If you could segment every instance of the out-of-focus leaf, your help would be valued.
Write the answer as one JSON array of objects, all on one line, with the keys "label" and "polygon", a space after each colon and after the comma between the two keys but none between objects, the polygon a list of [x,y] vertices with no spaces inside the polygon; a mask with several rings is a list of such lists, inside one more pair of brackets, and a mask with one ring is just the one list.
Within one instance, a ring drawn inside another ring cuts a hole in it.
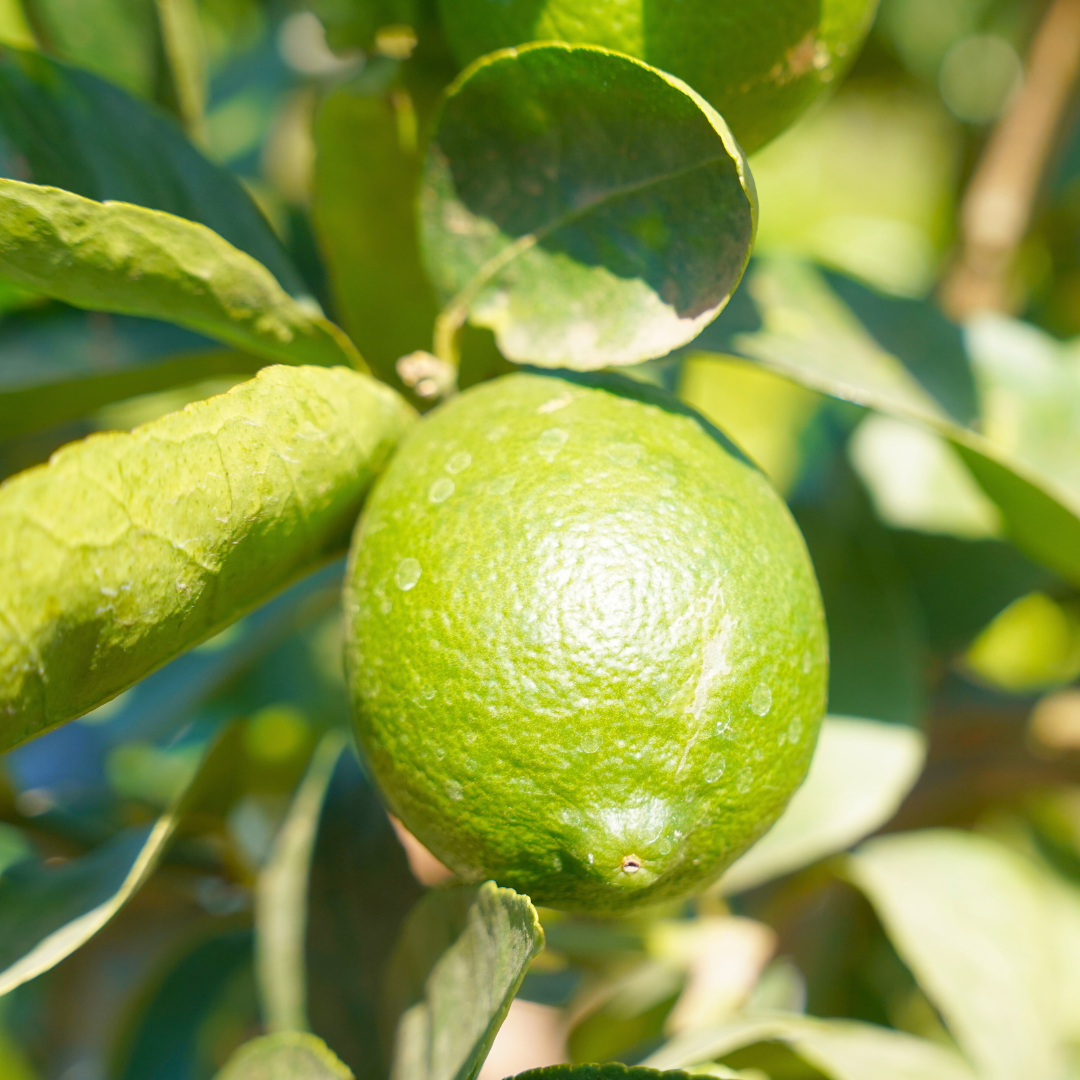
[{"label": "out-of-focus leaf", "polygon": [[871,414],[862,421],[849,442],[849,455],[852,463],[871,496],[879,518],[891,527],[975,539],[994,537],[1000,533],[1000,513],[979,487],[960,458],[945,439],[931,430],[879,414]]},{"label": "out-of-focus leaf", "polygon": [[[66,190],[94,200],[126,202],[158,210],[204,224],[264,265],[291,296],[302,296],[309,292],[275,234],[244,188],[228,170],[206,160],[170,119],[97,76],[37,54],[0,49],[0,128],[25,160],[33,182]],[[82,17],[100,29],[99,7],[74,0],[71,9],[82,9]]]},{"label": "out-of-focus leaf", "polygon": [[185,128],[193,138],[202,139],[207,80],[205,45],[196,0],[155,0],[162,48],[169,72],[169,98],[173,99],[175,111],[182,120]]},{"label": "out-of-focus leaf", "polygon": [[194,383],[216,376],[253,374],[266,363],[252,354],[226,349],[202,336],[164,322],[62,308],[41,314],[18,314],[0,323],[0,431],[9,438],[89,415],[104,405],[131,397]]},{"label": "out-of-focus leaf", "polygon": [[282,1032],[253,1040],[241,1047],[218,1074],[216,1080],[352,1080],[352,1073],[321,1040],[312,1035],[298,1032]]},{"label": "out-of-focus leaf", "polygon": [[1080,605],[1075,601],[1061,602],[1042,592],[1033,592],[1013,602],[995,617],[974,640],[964,656],[965,667],[993,685],[1014,693],[1026,693],[1067,685],[1080,676]]},{"label": "out-of-focus leaf", "polygon": [[1049,916],[1046,892],[1033,868],[1003,846],[985,837],[949,830],[931,830],[870,840],[851,858],[849,875],[874,904],[896,949],[984,1080],[1011,1080],[1019,1075],[1035,1080],[1058,1080],[1065,1073],[1062,1041],[1054,1026],[1062,987],[1056,978],[1055,923]]},{"label": "out-of-focus leaf", "polygon": [[176,825],[175,814],[167,814],[151,828],[140,828],[124,834],[100,848],[55,869],[25,863],[11,870],[0,884],[0,995],[50,969],[96,934],[145,882],[152,873]]},{"label": "out-of-focus leaf", "polygon": [[950,537],[898,531],[890,535],[892,548],[905,570],[919,603],[930,646],[940,652],[951,652],[968,645],[978,632],[1011,602],[1030,592],[1056,588],[1060,582],[1049,570],[1027,559],[1012,546],[993,540],[966,541]]},{"label": "out-of-focus leaf", "polygon": [[410,103],[402,91],[361,94],[349,85],[326,97],[315,120],[317,156],[312,210],[322,249],[331,272],[336,310],[342,323],[380,378],[396,383],[395,361],[402,355],[430,348],[436,309],[434,294],[420,263],[415,212],[415,201],[422,156],[417,146],[416,117],[408,125]]},{"label": "out-of-focus leaf", "polygon": [[39,30],[42,44],[50,52],[82,68],[86,68],[144,98],[153,95],[159,68],[156,53],[156,24],[153,0],[96,0],[91,6],[75,0],[23,0],[26,10]]},{"label": "out-of-focus leaf", "polygon": [[102,846],[56,867],[28,860],[11,867],[0,880],[0,996],[55,966],[103,928],[151,876],[184,815],[202,807],[214,789],[214,779],[233,752],[226,733],[214,741],[187,787],[153,826],[127,830]]},{"label": "out-of-focus leaf", "polygon": [[191,1075],[198,1062],[202,1026],[230,982],[243,967],[251,962],[252,938],[250,930],[244,929],[216,935],[200,942],[177,962],[161,980],[148,1000],[137,1012],[124,1035],[124,1043],[109,1075],[121,1080],[146,1080],[151,1077],[167,1080]]},{"label": "out-of-focus leaf", "polygon": [[345,744],[344,733],[333,730],[325,736],[317,749],[288,814],[275,840],[271,855],[259,878],[256,898],[257,970],[266,1026],[271,1031],[302,1031],[308,1028],[306,1001],[305,935],[308,922],[308,883],[317,829],[327,788]]},{"label": "out-of-focus leaf", "polygon": [[288,296],[266,268],[204,226],[171,215],[127,204],[94,202],[62,190],[0,179],[0,276],[78,307],[163,319],[207,334],[275,362],[364,365],[353,345],[338,328]]},{"label": "out-of-focus leaf", "polygon": [[815,486],[811,495],[794,501],[792,508],[808,545],[822,593],[830,641],[829,709],[835,713],[916,725],[922,722],[926,704],[923,633],[918,609],[902,568],[894,555],[888,533],[877,520],[864,494],[840,457],[825,483]]},{"label": "out-of-focus leaf", "polygon": [[1055,989],[1052,1004],[1054,1020],[1059,1035],[1068,1045],[1075,1047],[1080,1041],[1080,890],[1055,876],[1044,881],[1047,915],[1055,960],[1056,976],[1053,981]]},{"label": "out-of-focus leaf", "polygon": [[936,1044],[901,1032],[845,1020],[818,1020],[802,1016],[779,1014],[743,1019],[724,1026],[679,1036],[641,1063],[658,1069],[687,1068],[723,1057],[741,1048],[764,1042],[781,1042],[791,1047],[798,1056],[833,1080],[973,1080],[976,1076],[957,1054]]},{"label": "out-of-focus leaf", "polygon": [[965,393],[960,389],[943,390],[927,370],[935,357],[900,358],[885,350],[811,267],[779,256],[758,262],[748,287],[763,316],[763,328],[749,333],[734,325],[725,340],[723,328],[717,328],[709,339],[812,388],[936,430],[950,442],[986,494],[1000,509],[1006,534],[1022,551],[1072,580],[1080,583],[1080,496],[1056,479],[1021,460],[1010,450],[967,427],[949,410],[961,408]]},{"label": "out-of-focus leaf", "polygon": [[993,442],[1033,468],[1055,480],[1074,495],[1080,496],[1080,342],[1060,343],[1033,325],[997,315],[985,314],[974,319],[966,329],[965,338],[979,393],[981,430]]},{"label": "out-of-focus leaf", "polygon": [[420,16],[417,0],[313,0],[312,6],[326,28],[327,40],[334,49],[353,49],[372,50],[376,44],[377,32],[385,27],[400,25],[416,28]]},{"label": "out-of-focus leaf", "polygon": [[845,717],[828,717],[824,722],[808,776],[775,826],[725,873],[719,887],[727,895],[751,888],[849,847],[889,821],[919,775],[925,758],[925,739],[920,733],[903,726]]},{"label": "out-of-focus leaf", "polygon": [[0,44],[22,49],[34,49],[36,44],[33,32],[27,20],[21,0],[0,0]]},{"label": "out-of-focus leaf", "polygon": [[409,916],[387,987],[395,1012],[400,1012],[392,1073],[393,1080],[474,1080],[531,962],[543,946],[543,934],[535,910],[528,898],[489,882],[479,887],[463,887],[429,894]]},{"label": "out-of-focus leaf", "polygon": [[513,1080],[691,1080],[690,1074],[682,1071],[670,1071],[660,1072],[653,1069],[627,1066],[620,1063],[606,1064],[560,1065],[531,1070],[517,1075]]},{"label": "out-of-focus leaf", "polygon": [[389,1073],[396,1015],[387,1015],[387,971],[403,922],[424,891],[410,872],[407,859],[374,788],[351,752],[341,754],[323,803],[308,884],[305,964],[307,976],[307,1011],[312,1030],[326,1040],[361,1080],[383,1080]]},{"label": "out-of-focus leaf", "polygon": [[747,1004],[775,952],[778,942],[776,932],[763,923],[742,916],[703,916],[693,919],[658,920],[650,930],[649,941],[650,955],[686,971],[687,977],[680,996],[664,1021],[664,1030],[670,1034],[714,1026],[728,1021]]},{"label": "out-of-focus leaf", "polygon": [[11,479],[0,488],[0,715],[3,719],[2,745],[8,747],[97,707],[173,657],[217,631],[341,548],[367,489],[412,419],[411,409],[389,388],[347,369],[273,367],[229,392],[127,433],[100,435],[56,453],[49,463]]},{"label": "out-of-focus leaf", "polygon": [[691,353],[680,366],[679,396],[728,434],[765,472],[781,493],[788,493],[797,478],[801,463],[801,439],[821,401],[820,396],[760,366],[735,357]]},{"label": "out-of-focus leaf", "polygon": [[421,231],[425,261],[445,307],[439,318],[435,351],[445,358],[452,352],[449,338],[465,320],[494,330],[501,352],[512,360],[583,371],[658,357],[692,340],[726,303],[745,269],[756,226],[756,198],[746,162],[722,119],[703,99],[678,80],[631,58],[596,47],[543,43],[497,53],[476,62],[451,86],[427,157],[421,193]]},{"label": "out-of-focus leaf", "polygon": [[849,276],[824,269],[822,275],[829,288],[859,321],[877,347],[900,360],[911,375],[932,397],[949,417],[966,426],[972,426],[980,417],[979,389],[966,346],[964,329],[945,316],[931,299],[916,300],[879,292]]}]

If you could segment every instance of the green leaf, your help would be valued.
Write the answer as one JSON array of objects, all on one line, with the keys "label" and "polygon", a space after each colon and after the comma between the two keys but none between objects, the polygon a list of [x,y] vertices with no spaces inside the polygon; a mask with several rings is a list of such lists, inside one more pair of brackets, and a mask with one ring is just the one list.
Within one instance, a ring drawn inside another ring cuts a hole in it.
[{"label": "green leaf", "polygon": [[0,322],[0,429],[8,439],[88,415],[102,406],[129,397],[188,385],[217,376],[253,374],[266,364],[254,355],[224,348],[202,336],[167,323],[96,312],[84,312],[52,305],[48,311],[17,314]]},{"label": "green leaf", "polygon": [[[758,264],[748,286],[761,312],[764,328],[750,333],[735,333],[727,343],[737,352],[811,388],[926,427],[943,435],[958,453],[986,494],[1000,508],[1007,536],[1024,552],[1074,582],[1080,582],[1080,494],[1065,487],[1059,480],[1020,460],[1010,449],[969,428],[951,410],[964,395],[953,377],[951,392],[933,383],[919,364],[905,362],[883,348],[811,267],[780,256]],[[935,358],[920,357],[923,366]]]},{"label": "green leaf", "polygon": [[925,737],[908,727],[853,718],[829,717],[824,722],[808,776],[777,823],[725,873],[718,886],[726,895],[752,888],[849,847],[889,821],[919,776],[925,757]]},{"label": "green leaf", "polygon": [[975,1075],[956,1053],[934,1043],[900,1032],[848,1020],[819,1020],[799,1015],[776,1014],[771,1016],[749,1017],[718,1028],[689,1033],[678,1037],[649,1057],[642,1064],[660,1069],[685,1068],[722,1058],[736,1050],[763,1042],[781,1042],[790,1047],[798,1056],[833,1080],[976,1080]]},{"label": "green leaf", "polygon": [[629,364],[663,355],[693,339],[726,303],[745,269],[756,227],[756,197],[745,159],[720,116],[680,80],[625,56],[595,47],[544,43],[496,53],[477,61],[450,88],[428,155],[421,192],[421,233],[428,270],[445,304],[437,329],[436,352],[448,359],[451,336],[466,319],[493,330],[503,354],[514,361],[582,370]]},{"label": "green leaf", "polygon": [[408,353],[429,348],[437,308],[434,295],[420,262],[414,209],[422,156],[417,147],[416,116],[410,116],[410,102],[401,90],[363,94],[348,86],[328,96],[319,108],[314,127],[317,152],[312,214],[330,272],[337,311],[344,326],[376,373],[390,383],[399,383],[394,362]]},{"label": "green leaf", "polygon": [[271,367],[249,383],[125,434],[103,434],[61,450],[48,463],[11,479],[0,488],[0,743],[4,749],[97,707],[173,657],[216,632],[342,547],[365,493],[414,415],[391,389],[347,369]]},{"label": "green leaf", "polygon": [[307,1030],[305,936],[308,920],[307,900],[308,882],[316,834],[326,791],[346,741],[343,731],[331,731],[320,743],[277,836],[269,859],[258,879],[255,913],[257,936],[256,966],[266,1026],[271,1031]]},{"label": "green leaf", "polygon": [[849,875],[872,901],[894,945],[984,1080],[1012,1080],[1021,1075],[1032,1080],[1056,1080],[1065,1074],[1062,1041],[1054,1027],[1063,986],[1057,977],[1056,934],[1044,887],[1032,866],[999,843],[984,837],[951,830],[929,830],[868,841],[851,859]]},{"label": "green leaf", "polygon": [[385,1080],[390,1068],[396,1016],[387,1014],[387,970],[405,919],[424,891],[411,873],[406,856],[386,814],[378,794],[352,752],[342,753],[324,799],[308,877],[305,963],[307,978],[307,1012],[311,1029],[330,1044],[361,1080]]},{"label": "green leaf", "polygon": [[543,934],[535,910],[528,898],[489,882],[479,887],[461,887],[428,895],[409,916],[390,976],[388,993],[399,1017],[392,1080],[475,1080],[529,965],[543,946]]},{"label": "green leaf", "polygon": [[[263,264],[291,296],[302,296],[309,291],[270,226],[239,181],[225,168],[210,162],[194,148],[172,119],[95,75],[37,54],[0,49],[0,127],[28,164],[33,182],[63,189],[98,201],[121,201],[159,210],[206,225],[234,246]],[[86,12],[76,21],[74,9],[63,13],[57,21],[78,33],[75,22],[84,22],[83,36],[108,27],[97,6],[78,4]]]},{"label": "green leaf", "polygon": [[690,1080],[690,1075],[682,1071],[670,1071],[660,1072],[651,1068],[632,1067],[617,1063],[602,1064],[564,1065],[553,1066],[532,1070],[517,1075],[513,1080]]},{"label": "green leaf", "polygon": [[213,777],[222,769],[223,759],[235,755],[228,731],[212,742],[198,770],[168,811],[151,826],[126,830],[93,851],[56,866],[26,860],[9,868],[0,879],[0,996],[57,965],[101,930],[150,878],[184,815],[203,808],[213,787]]},{"label": "green leaf", "polygon": [[165,213],[122,203],[98,203],[62,190],[0,179],[0,277],[81,308],[163,319],[209,335],[274,362],[363,365],[354,347],[340,330],[287,295],[266,268],[204,226]]},{"label": "green leaf", "polygon": [[217,1075],[216,1080],[352,1080],[352,1073],[321,1040],[310,1034],[288,1032],[275,1034],[252,1040],[239,1049]]}]

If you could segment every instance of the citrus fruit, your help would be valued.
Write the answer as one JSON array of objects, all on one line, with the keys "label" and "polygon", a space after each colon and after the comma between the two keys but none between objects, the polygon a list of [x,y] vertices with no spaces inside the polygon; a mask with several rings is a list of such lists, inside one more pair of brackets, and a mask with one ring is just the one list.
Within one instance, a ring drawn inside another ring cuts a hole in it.
[{"label": "citrus fruit", "polygon": [[824,708],[827,668],[825,631],[817,584],[801,537],[782,502],[759,471],[701,417],[671,397],[621,377],[513,374],[469,390],[433,411],[405,440],[373,491],[355,534],[346,591],[347,663],[358,738],[390,808],[433,854],[466,880],[494,879],[552,907],[611,913],[685,894],[711,880],[774,821],[806,773]]},{"label": "citrus fruit", "polygon": [[463,65],[484,54],[535,40],[558,40],[599,45],[635,56],[684,80],[720,112],[747,153],[757,149],[793,122],[799,114],[847,69],[871,23],[878,0],[772,0],[766,4],[736,0],[438,0],[449,45]]}]

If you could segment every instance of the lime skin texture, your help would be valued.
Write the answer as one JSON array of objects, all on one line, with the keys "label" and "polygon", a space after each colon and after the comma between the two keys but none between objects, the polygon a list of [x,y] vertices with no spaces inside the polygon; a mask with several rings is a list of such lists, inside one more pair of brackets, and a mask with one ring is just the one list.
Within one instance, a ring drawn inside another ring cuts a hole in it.
[{"label": "lime skin texture", "polygon": [[801,535],[769,482],[706,420],[663,392],[618,376],[515,373],[471,389],[437,408],[407,436],[374,489],[355,533],[346,588],[346,659],[357,737],[390,808],[429,850],[466,881],[494,880],[552,908],[612,914],[688,894],[710,882],[773,823],[806,774],[826,703],[827,643],[819,591]]},{"label": "lime skin texture", "polygon": [[599,45],[631,55],[684,80],[720,112],[746,153],[753,152],[787,127],[847,70],[872,22],[878,0],[601,0],[438,0],[443,24],[456,59],[464,65],[487,53],[537,40],[556,40]]}]

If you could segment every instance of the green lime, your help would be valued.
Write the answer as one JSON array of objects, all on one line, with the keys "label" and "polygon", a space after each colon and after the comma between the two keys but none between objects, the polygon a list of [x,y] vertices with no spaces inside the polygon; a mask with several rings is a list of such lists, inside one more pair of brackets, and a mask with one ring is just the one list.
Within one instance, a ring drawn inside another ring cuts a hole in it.
[{"label": "green lime", "polygon": [[358,737],[391,809],[436,856],[467,881],[493,878],[549,906],[610,913],[686,894],[713,879],[775,821],[808,768],[825,703],[828,651],[819,593],[802,538],[782,502],[759,471],[698,414],[661,392],[619,377],[515,374],[470,389],[433,412],[405,440],[373,491],[355,535],[347,591],[347,660]]},{"label": "green lime", "polygon": [[787,127],[848,68],[871,23],[878,0],[772,0],[768,3],[749,3],[744,0],[438,0],[444,27],[456,57],[463,65],[486,53],[536,40],[558,40],[599,45],[630,54],[684,80],[720,112],[746,152],[753,152]]}]

